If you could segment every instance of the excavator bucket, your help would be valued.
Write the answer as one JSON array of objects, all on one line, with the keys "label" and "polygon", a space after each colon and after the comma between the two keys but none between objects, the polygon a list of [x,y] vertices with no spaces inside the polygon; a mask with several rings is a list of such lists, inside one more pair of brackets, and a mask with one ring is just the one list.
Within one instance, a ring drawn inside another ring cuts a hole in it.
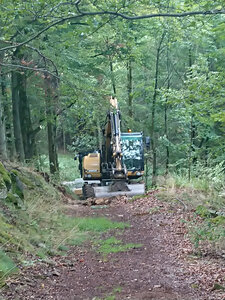
[{"label": "excavator bucket", "polygon": [[117,181],[113,182],[113,183],[109,185],[109,188],[110,192],[114,192],[123,191],[127,192],[130,191],[130,190],[126,182],[124,181]]},{"label": "excavator bucket", "polygon": [[131,197],[137,195],[143,195],[145,192],[145,185],[143,184],[138,183],[136,184],[127,184],[123,183],[126,185],[126,188],[122,188],[121,184],[120,186],[116,191],[116,186],[110,186],[112,185],[104,186],[99,186],[93,187],[95,196],[95,198],[100,198],[125,195]]}]

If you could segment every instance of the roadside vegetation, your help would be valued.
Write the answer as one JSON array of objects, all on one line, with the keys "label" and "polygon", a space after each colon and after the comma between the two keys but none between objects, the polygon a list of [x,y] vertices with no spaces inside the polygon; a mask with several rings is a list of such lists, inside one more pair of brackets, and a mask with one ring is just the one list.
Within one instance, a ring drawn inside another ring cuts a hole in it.
[{"label": "roadside vegetation", "polygon": [[[113,222],[105,218],[76,218],[68,216],[65,211],[65,203],[66,198],[57,190],[57,186],[54,186],[50,183],[46,182],[42,176],[27,168],[9,165],[5,168],[1,164],[1,171],[5,173],[4,180],[11,182],[9,175],[16,173],[23,186],[23,196],[16,194],[12,185],[8,191],[8,196],[0,201],[0,284],[3,285],[5,280],[11,274],[18,271],[18,267],[36,264],[43,260],[50,262],[51,256],[58,255],[62,255],[69,250],[69,246],[79,245],[88,240],[92,239],[100,233],[104,232],[111,229],[120,229],[127,228],[128,224]],[[66,171],[67,162],[72,158],[68,156],[65,163],[63,159],[63,165]]]},{"label": "roadside vegetation", "polygon": [[158,188],[157,198],[163,201],[177,204],[183,207],[184,212],[193,212],[193,216],[188,223],[189,232],[192,241],[196,249],[196,253],[200,255],[205,254],[209,254],[218,255],[224,258],[225,252],[225,177],[223,164],[220,164],[215,167],[209,165],[208,167],[197,164],[193,169],[193,174],[190,180],[185,172],[179,172],[171,174],[165,177],[158,177]]}]

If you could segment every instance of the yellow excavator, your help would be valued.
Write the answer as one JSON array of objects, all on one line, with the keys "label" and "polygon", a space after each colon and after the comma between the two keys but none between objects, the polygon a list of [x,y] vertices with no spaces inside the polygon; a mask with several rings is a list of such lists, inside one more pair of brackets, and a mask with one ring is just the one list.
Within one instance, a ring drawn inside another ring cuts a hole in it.
[{"label": "yellow excavator", "polygon": [[113,108],[108,112],[106,124],[103,130],[103,144],[102,149],[83,155],[79,158],[80,163],[79,167],[84,183],[82,190],[84,199],[95,198],[108,197],[120,195],[126,195],[131,196],[144,194],[145,190],[145,185],[142,183],[132,182],[133,179],[137,179],[142,177],[144,173],[144,153],[143,136],[141,132],[131,133],[133,132],[121,133],[121,116],[116,99],[111,98],[111,104]]}]

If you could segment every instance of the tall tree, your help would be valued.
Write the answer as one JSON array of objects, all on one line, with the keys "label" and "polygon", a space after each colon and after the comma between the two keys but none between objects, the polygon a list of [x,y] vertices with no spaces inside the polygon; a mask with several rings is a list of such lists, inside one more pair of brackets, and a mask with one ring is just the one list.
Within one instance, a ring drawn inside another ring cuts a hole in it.
[{"label": "tall tree", "polygon": [[152,101],[152,109],[151,118],[152,116],[151,123],[151,128],[152,148],[153,157],[152,174],[152,185],[154,186],[156,185],[157,165],[157,160],[156,141],[155,130],[156,114],[155,116],[156,110],[156,103],[158,91],[159,85],[158,87],[159,73],[159,69],[160,57],[162,50],[163,43],[165,36],[165,30],[162,34],[157,47],[156,52],[155,72],[155,76],[154,81],[155,79],[154,88],[154,89]]},{"label": "tall tree", "polygon": [[56,79],[47,74],[45,74],[45,97],[46,107],[47,127],[48,143],[49,159],[50,173],[58,175],[57,174],[59,171],[58,157],[57,153],[56,132],[56,102],[58,98],[57,90],[58,86],[58,83]]}]

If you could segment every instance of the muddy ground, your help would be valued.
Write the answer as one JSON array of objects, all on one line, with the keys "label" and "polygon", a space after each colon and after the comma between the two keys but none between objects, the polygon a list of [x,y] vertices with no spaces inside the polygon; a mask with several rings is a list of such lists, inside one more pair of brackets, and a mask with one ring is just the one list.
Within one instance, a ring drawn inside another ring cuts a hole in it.
[{"label": "muddy ground", "polygon": [[69,203],[66,208],[71,217],[76,216],[105,216],[113,220],[130,223],[130,227],[123,230],[112,231],[102,235],[102,239],[113,236],[125,243],[141,244],[141,247],[134,247],[128,251],[115,253],[104,256],[96,251],[96,247],[88,241],[82,246],[72,247],[66,256],[57,256],[53,258],[51,264],[40,262],[38,265],[21,269],[21,273],[19,277],[9,279],[2,295],[3,299],[55,299],[59,300],[68,299],[103,299],[107,300],[122,299],[130,299],[137,300],[141,299],[172,300],[225,300],[225,290],[215,289],[217,283],[224,287],[225,273],[225,260],[209,256],[197,257],[188,236],[185,220],[192,218],[192,213],[184,210],[182,206],[164,203],[157,200],[157,194],[151,192],[147,197],[131,202],[125,197],[113,198],[111,204],[97,208],[83,206]]}]

